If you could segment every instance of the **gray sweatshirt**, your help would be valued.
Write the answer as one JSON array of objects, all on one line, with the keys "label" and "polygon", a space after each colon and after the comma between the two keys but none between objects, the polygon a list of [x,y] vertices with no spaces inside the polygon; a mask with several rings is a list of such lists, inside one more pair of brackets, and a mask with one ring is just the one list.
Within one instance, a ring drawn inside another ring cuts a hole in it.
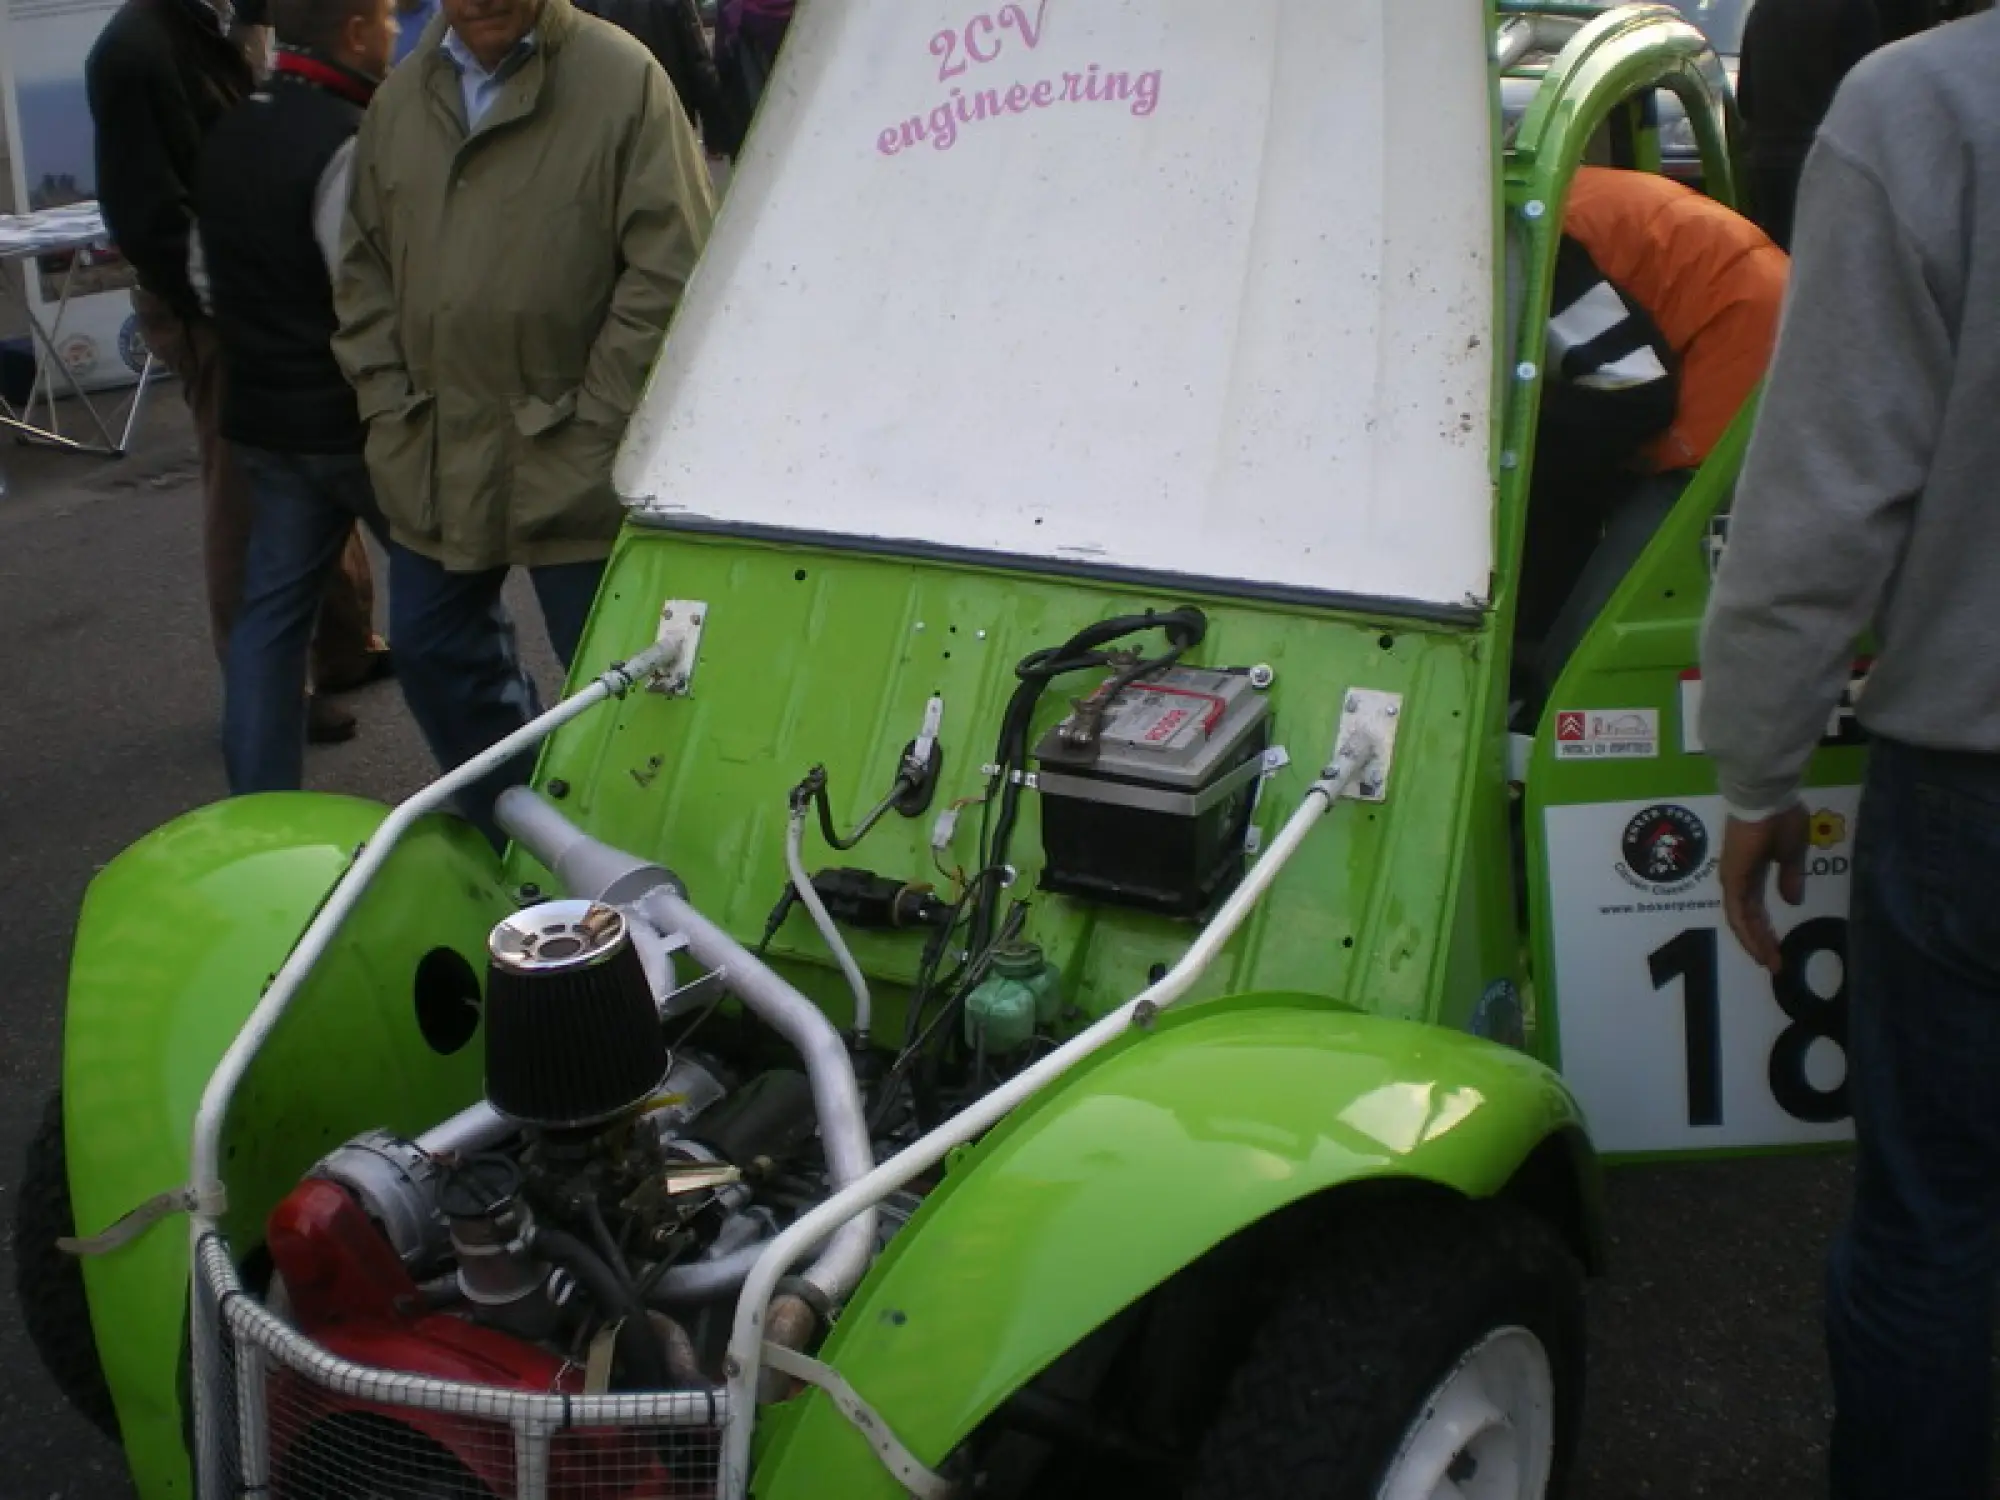
[{"label": "gray sweatshirt", "polygon": [[1878,649],[1857,712],[1870,732],[1929,748],[2000,752],[2000,13],[1986,13],[1873,54],[1845,82],[1806,165],[1797,211],[1793,270],[1777,352],[1740,485],[1705,631],[1701,734],[1717,765],[1723,794],[1738,814],[1765,815],[1787,804],[1847,682],[1858,639],[1872,624]]}]

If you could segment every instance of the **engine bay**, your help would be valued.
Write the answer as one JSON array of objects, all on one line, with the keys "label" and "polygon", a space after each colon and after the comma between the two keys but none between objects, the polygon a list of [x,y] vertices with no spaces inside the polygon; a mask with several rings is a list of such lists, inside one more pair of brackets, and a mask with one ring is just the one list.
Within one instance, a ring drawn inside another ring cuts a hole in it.
[{"label": "engine bay", "polygon": [[[1234,890],[1246,867],[1258,791],[1284,757],[1271,749],[1270,668],[1203,669],[1182,661],[1207,631],[1198,609],[1114,617],[1019,662],[981,794],[934,809],[944,755],[939,698],[899,759],[888,794],[846,834],[835,826],[827,771],[815,765],[788,794],[787,884],[754,950],[700,915],[671,872],[586,836],[525,787],[501,798],[500,821],[557,876],[566,899],[531,901],[491,930],[483,1001],[484,1100],[412,1139],[371,1131],[329,1152],[269,1216],[274,1307],[334,1354],[401,1372],[576,1394],[710,1389],[721,1383],[735,1302],[754,1265],[797,1219],[1055,1048],[1083,1017],[1065,1001],[1062,972],[1032,939],[1032,906],[1011,853],[1024,793],[1041,795],[1040,889],[1067,898],[1199,920]],[[920,1205],[928,1178],[852,1216],[778,1285],[765,1336],[780,1346],[810,1347],[878,1254]],[[803,842],[812,822],[829,849],[846,856],[890,815],[931,819],[929,846],[943,884],[843,863],[808,873]],[[842,1031],[765,957],[775,934],[802,906],[854,996],[853,1024]],[[843,933],[902,932],[920,946],[897,1037],[876,1034],[870,988]],[[1038,742],[1030,732],[1045,691],[1072,676],[1095,679]],[[978,814],[977,851],[969,869],[953,855],[961,820]],[[1148,656],[1133,639],[1158,633],[1166,647]]]}]

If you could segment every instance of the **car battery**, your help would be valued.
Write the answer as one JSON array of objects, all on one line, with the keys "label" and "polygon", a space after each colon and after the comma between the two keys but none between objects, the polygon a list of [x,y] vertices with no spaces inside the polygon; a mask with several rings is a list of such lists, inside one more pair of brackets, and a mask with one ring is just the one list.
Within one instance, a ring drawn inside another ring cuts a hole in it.
[{"label": "car battery", "polygon": [[1040,884],[1052,892],[1181,916],[1202,916],[1233,888],[1243,873],[1247,830],[1270,731],[1270,703],[1245,674],[1179,667],[1130,683],[1106,701],[1112,677],[1039,742],[1035,750],[1045,862]]}]

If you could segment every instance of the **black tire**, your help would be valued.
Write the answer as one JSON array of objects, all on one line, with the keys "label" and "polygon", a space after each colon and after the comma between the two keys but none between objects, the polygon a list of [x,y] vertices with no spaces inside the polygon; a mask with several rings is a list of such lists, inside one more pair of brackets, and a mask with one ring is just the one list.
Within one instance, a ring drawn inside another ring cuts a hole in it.
[{"label": "black tire", "polygon": [[1549,1356],[1555,1391],[1554,1452],[1548,1497],[1563,1494],[1580,1427],[1585,1369],[1583,1269],[1558,1237],[1536,1217],[1506,1204],[1425,1203],[1371,1208],[1332,1229],[1294,1273],[1258,1333],[1202,1448],[1185,1500],[1375,1500],[1385,1473],[1428,1398],[1468,1352],[1497,1330],[1521,1326],[1534,1333]]},{"label": "black tire", "polygon": [[106,1436],[118,1437],[116,1412],[106,1381],[90,1318],[81,1264],[56,1246],[57,1239],[75,1234],[67,1165],[60,1088],[48,1098],[39,1127],[28,1145],[15,1211],[13,1246],[17,1300],[29,1338],[52,1380],[67,1400]]}]

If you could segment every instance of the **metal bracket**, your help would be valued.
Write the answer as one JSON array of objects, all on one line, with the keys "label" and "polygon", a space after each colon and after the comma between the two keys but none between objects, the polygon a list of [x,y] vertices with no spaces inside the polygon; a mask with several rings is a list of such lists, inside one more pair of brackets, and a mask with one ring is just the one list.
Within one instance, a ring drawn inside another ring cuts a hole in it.
[{"label": "metal bracket", "polygon": [[662,607],[656,641],[674,643],[679,647],[671,667],[652,681],[647,690],[667,696],[689,696],[708,609],[704,601],[668,600]]},{"label": "metal bracket", "polygon": [[[1032,789],[1039,789],[1039,774],[1015,769],[1007,772],[1007,780],[1013,784]],[[986,763],[980,767],[981,776],[989,780],[1000,775],[1003,767],[995,763]]]},{"label": "metal bracket", "polygon": [[221,1184],[205,1191],[189,1186],[157,1194],[121,1217],[101,1233],[86,1237],[60,1237],[55,1244],[63,1254],[79,1258],[104,1256],[124,1248],[162,1220],[184,1213],[219,1218],[227,1209],[227,1198]]},{"label": "metal bracket", "polygon": [[1393,761],[1402,702],[1401,694],[1351,688],[1346,695],[1335,750],[1335,756],[1364,736],[1373,742],[1373,756],[1349,792],[1343,794],[1353,799],[1373,803],[1384,802]]},{"label": "metal bracket", "polygon": [[1262,849],[1263,831],[1255,819],[1264,791],[1271,778],[1290,764],[1290,756],[1283,745],[1272,745],[1265,750],[1261,759],[1261,769],[1252,792],[1252,802],[1245,833],[1244,850],[1246,854],[1254,856]]},{"label": "metal bracket", "polygon": [[[699,976],[676,989],[661,1002],[660,1010],[663,1018],[674,1019],[711,1003],[725,992],[728,978],[726,970],[718,969]],[[684,937],[678,948],[669,947],[669,954],[687,948]]]},{"label": "metal bracket", "polygon": [[761,1348],[765,1366],[825,1391],[838,1411],[863,1436],[892,1475],[906,1491],[922,1500],[951,1500],[958,1487],[931,1470],[914,1457],[882,1419],[836,1369],[790,1348],[766,1340]]}]

